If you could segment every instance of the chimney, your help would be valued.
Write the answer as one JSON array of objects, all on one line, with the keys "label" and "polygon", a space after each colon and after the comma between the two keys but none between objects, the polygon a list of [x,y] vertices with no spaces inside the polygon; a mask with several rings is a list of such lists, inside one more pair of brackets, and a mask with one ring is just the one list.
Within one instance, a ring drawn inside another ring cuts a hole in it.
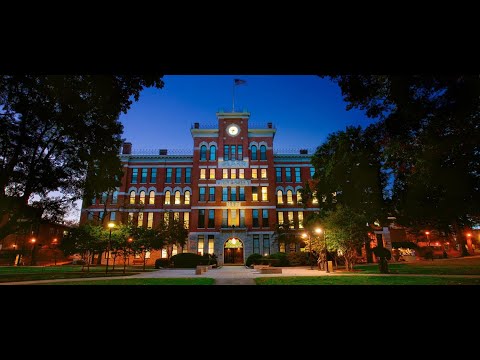
[{"label": "chimney", "polygon": [[131,154],[132,152],[132,143],[128,142],[124,142],[123,145],[122,154]]},{"label": "chimney", "polygon": [[197,129],[199,129],[199,123],[197,122],[194,123],[194,128]]},{"label": "chimney", "polygon": [[167,155],[167,149],[160,149],[159,151],[159,155]]},{"label": "chimney", "polygon": [[272,122],[268,122],[267,125],[268,128],[271,129],[273,125]]},{"label": "chimney", "polygon": [[306,149],[300,149],[300,154],[308,154],[308,150]]}]

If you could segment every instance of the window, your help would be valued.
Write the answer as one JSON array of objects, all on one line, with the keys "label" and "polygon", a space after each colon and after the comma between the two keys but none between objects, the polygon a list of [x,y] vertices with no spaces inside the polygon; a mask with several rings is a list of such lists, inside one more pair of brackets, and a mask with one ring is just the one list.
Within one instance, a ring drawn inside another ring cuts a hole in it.
[{"label": "window", "polygon": [[104,219],[104,211],[100,211],[99,214],[99,219],[102,223]]},{"label": "window", "polygon": [[252,171],[252,179],[257,179],[258,177],[258,169],[251,169]]},{"label": "window", "polygon": [[116,219],[116,212],[111,212],[110,215],[110,221],[115,221]]},{"label": "window", "polygon": [[314,167],[310,167],[310,177],[313,178],[315,173],[315,171]]},{"label": "window", "polygon": [[263,254],[264,256],[268,256],[270,253],[270,244],[269,235],[267,234],[263,234]]},{"label": "window", "polygon": [[206,179],[206,170],[207,169],[204,168],[200,169],[200,179]]},{"label": "window", "polygon": [[191,204],[190,203],[190,191],[186,190],[184,193],[184,203],[187,205]]},{"label": "window", "polygon": [[174,220],[179,221],[180,219],[180,213],[178,212],[174,212],[173,215]]},{"label": "window", "polygon": [[209,190],[209,201],[215,201],[215,187],[210,187]]},{"label": "window", "polygon": [[166,183],[171,183],[172,181],[172,168],[166,168]]},{"label": "window", "polygon": [[227,227],[228,223],[228,210],[224,209],[226,210],[222,210],[222,227]]},{"label": "window", "polygon": [[228,161],[229,159],[229,147],[228,145],[224,145],[224,161]]},{"label": "window", "polygon": [[212,161],[216,160],[216,146],[212,145],[210,147],[210,160]]},{"label": "window", "polygon": [[245,189],[244,187],[240,187],[239,190],[239,201],[245,201]]},{"label": "window", "polygon": [[263,209],[262,212],[262,227],[269,227],[268,211],[267,209]]},{"label": "window", "polygon": [[255,253],[260,254],[260,247],[259,240],[259,236],[258,234],[254,234],[253,237],[253,253]]},{"label": "window", "polygon": [[231,187],[231,194],[230,201],[237,201],[236,191],[236,187]]},{"label": "window", "polygon": [[175,191],[174,196],[174,203],[178,205],[179,204],[181,204],[181,195],[180,191],[176,190],[178,191]]},{"label": "window", "polygon": [[149,204],[155,204],[155,191],[151,190],[153,191],[150,191],[149,196]]},{"label": "window", "polygon": [[238,160],[243,160],[243,147],[242,145],[238,145]]},{"label": "window", "polygon": [[236,177],[237,174],[236,169],[231,169],[231,179],[236,179],[237,175]]},{"label": "window", "polygon": [[282,180],[282,168],[275,168],[276,176],[276,182],[281,182]]},{"label": "window", "polygon": [[267,169],[261,169],[261,179],[267,179]]},{"label": "window", "polygon": [[255,227],[259,227],[259,214],[258,209],[253,209],[252,212],[252,226]]},{"label": "window", "polygon": [[279,225],[284,224],[284,219],[283,212],[277,212],[278,221],[277,222]]},{"label": "window", "polygon": [[117,204],[118,200],[118,192],[116,189],[113,193],[112,198],[112,204]]},{"label": "window", "polygon": [[230,210],[231,214],[231,224],[229,225],[233,225],[238,226],[237,211],[238,210]]},{"label": "window", "polygon": [[302,196],[300,191],[299,190],[301,189],[297,190],[296,194],[297,198],[297,203],[301,203],[302,201]]},{"label": "window", "polygon": [[292,180],[291,172],[291,168],[285,168],[285,181],[287,182],[291,182]]},{"label": "window", "polygon": [[176,168],[175,175],[176,173],[175,178],[175,183],[181,183],[181,181],[182,169],[180,168]]},{"label": "window", "polygon": [[143,215],[144,215],[141,211],[138,215],[137,226],[139,227],[143,226]]},{"label": "window", "polygon": [[206,199],[205,194],[206,196],[206,188],[204,187],[199,187],[199,201],[205,201]]},{"label": "window", "polygon": [[133,212],[129,212],[128,215],[128,223],[133,223],[134,215],[134,213]]},{"label": "window", "polygon": [[147,216],[147,228],[150,229],[153,227],[153,217],[154,213],[153,212],[149,212]]},{"label": "window", "polygon": [[227,187],[223,187],[222,190],[222,201],[228,201],[228,189]]},{"label": "window", "polygon": [[191,168],[186,168],[185,171],[185,183],[191,183]]},{"label": "window", "polygon": [[147,176],[148,170],[147,168],[143,168],[141,174],[141,183],[146,183],[147,181]]},{"label": "window", "polygon": [[296,244],[294,243],[290,243],[289,246],[289,251],[291,252],[295,252],[296,250]]},{"label": "window", "polygon": [[185,212],[183,213],[184,227],[187,229],[189,229],[189,213],[187,212]]},{"label": "window", "polygon": [[318,204],[317,193],[315,190],[312,194],[312,203],[314,204]]},{"label": "window", "polygon": [[151,173],[150,182],[152,183],[156,183],[157,171],[156,167],[151,169]]},{"label": "window", "polygon": [[134,168],[132,169],[131,184],[135,184],[137,183],[138,173],[138,168]]},{"label": "window", "polygon": [[168,206],[171,202],[170,203],[171,199],[171,193],[170,191],[166,191],[165,194],[165,204],[168,204]]},{"label": "window", "polygon": [[245,177],[245,170],[243,169],[239,169],[239,179],[244,179]]},{"label": "window", "polygon": [[130,193],[130,202],[128,203],[132,204],[135,204],[135,192],[133,189]]},{"label": "window", "polygon": [[88,212],[87,219],[87,220],[91,220],[89,221],[93,220],[93,216],[94,216],[93,212]]},{"label": "window", "polygon": [[170,218],[170,214],[171,212],[169,211],[167,212],[165,212],[164,215],[164,223],[167,224],[169,223]]},{"label": "window", "polygon": [[241,209],[239,211],[240,220],[239,218],[240,221],[239,226],[241,227],[245,227],[245,210]]},{"label": "window", "polygon": [[100,204],[105,204],[107,202],[108,194],[107,192],[103,192],[102,195],[101,199]]},{"label": "window", "polygon": [[283,194],[282,190],[278,190],[277,193],[277,204],[283,204]]},{"label": "window", "polygon": [[303,229],[304,228],[303,223],[303,211],[299,211],[298,214],[299,229]]},{"label": "window", "polygon": [[252,145],[251,148],[251,160],[257,160],[257,147],[254,145]]},{"label": "window", "polygon": [[296,167],[295,170],[295,182],[301,182],[301,175],[300,168]]},{"label": "window", "polygon": [[208,235],[208,252],[209,254],[213,254],[214,252],[214,235]]},{"label": "window", "polygon": [[293,192],[291,190],[287,190],[287,204],[293,204]]},{"label": "window", "polygon": [[204,250],[204,235],[198,235],[198,239],[197,254],[203,256]]},{"label": "window", "polygon": [[267,159],[266,152],[266,147],[267,146],[264,145],[260,146],[260,160],[265,160]]},{"label": "window", "polygon": [[252,187],[252,201],[258,201],[258,188],[256,187]]},{"label": "window", "polygon": [[231,145],[231,152],[230,156],[232,160],[235,160],[236,158],[236,147],[235,145]]},{"label": "window", "polygon": [[203,160],[207,160],[206,153],[206,149],[207,149],[205,145],[202,145],[200,149],[200,158],[201,162]]},{"label": "window", "polygon": [[267,187],[263,187],[261,188],[262,196],[262,201],[268,201],[268,198]]},{"label": "window", "polygon": [[209,179],[215,179],[215,169],[209,169]]},{"label": "window", "polygon": [[285,243],[286,242],[282,241],[280,242],[279,243],[279,252],[281,252],[285,253],[286,249],[285,248]]},{"label": "window", "polygon": [[200,209],[199,211],[198,224],[198,228],[205,228],[205,211],[204,209]]},{"label": "window", "polygon": [[222,178],[224,179],[228,179],[228,169],[223,169],[222,174]]},{"label": "window", "polygon": [[215,210],[211,209],[208,212],[208,228],[213,228],[215,227],[215,223],[214,216]]},{"label": "window", "polygon": [[91,201],[91,205],[95,205],[96,203],[96,199],[94,196]]},{"label": "window", "polygon": [[294,229],[294,224],[293,213],[294,212],[291,211],[287,212],[287,220],[289,224],[289,228],[292,229]]},{"label": "window", "polygon": [[139,204],[145,204],[145,198],[146,194],[145,191],[141,190],[143,191],[140,191],[139,196]]}]

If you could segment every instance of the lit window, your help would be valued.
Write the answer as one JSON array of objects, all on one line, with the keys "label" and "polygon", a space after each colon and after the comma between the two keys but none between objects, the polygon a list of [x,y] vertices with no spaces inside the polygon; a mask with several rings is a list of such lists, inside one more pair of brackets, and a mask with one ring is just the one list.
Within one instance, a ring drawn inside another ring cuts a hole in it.
[{"label": "lit window", "polygon": [[267,169],[263,169],[265,168],[261,169],[261,179],[267,179]]},{"label": "lit window", "polygon": [[279,204],[283,204],[283,194],[282,190],[278,190],[277,193],[277,203]]},{"label": "lit window", "polygon": [[165,194],[165,204],[170,204],[171,202],[171,193],[170,191],[166,191]]},{"label": "lit window", "polygon": [[284,219],[283,212],[277,212],[278,219],[278,223],[279,225],[284,224]]},{"label": "lit window", "polygon": [[177,255],[178,251],[177,245],[175,243],[172,247],[172,256],[175,255]]},{"label": "lit window", "polygon": [[210,160],[214,161],[215,159],[216,161],[216,146],[212,145],[211,147],[210,145]]},{"label": "lit window", "polygon": [[145,259],[149,259],[151,254],[151,252],[150,251],[146,251],[145,254]]},{"label": "lit window", "polygon": [[139,196],[139,204],[145,204],[145,195],[146,195],[145,191],[141,190],[143,191],[140,191]]},{"label": "lit window", "polygon": [[174,212],[173,215],[174,220],[179,221],[180,219],[180,213],[178,212]]},{"label": "lit window", "polygon": [[317,193],[315,190],[312,195],[313,198],[312,201],[313,204],[318,204]]},{"label": "lit window", "polygon": [[215,169],[209,169],[209,178],[211,179],[215,179]]},{"label": "lit window", "polygon": [[130,204],[135,204],[135,191],[132,190],[130,193]]},{"label": "lit window", "polygon": [[264,256],[268,256],[270,253],[270,244],[269,235],[267,234],[263,234],[263,254]]},{"label": "lit window", "polygon": [[279,243],[279,252],[281,252],[285,253],[285,243],[286,242],[282,241],[280,242]]},{"label": "lit window", "polygon": [[204,160],[208,159],[206,157],[206,149],[207,149],[205,145],[202,145],[200,149],[200,160]]},{"label": "lit window", "polygon": [[151,190],[153,191],[150,191],[149,196],[149,204],[155,204],[155,191]]},{"label": "lit window", "polygon": [[228,179],[228,169],[223,169],[222,174],[222,178],[224,179]]},{"label": "lit window", "polygon": [[245,177],[245,173],[244,169],[239,169],[239,179],[244,179]]},{"label": "lit window", "polygon": [[302,229],[304,228],[303,221],[303,211],[299,211],[298,214],[299,228]]},{"label": "lit window", "polygon": [[198,239],[197,254],[203,256],[204,250],[204,235],[198,235]]},{"label": "lit window", "polygon": [[213,254],[214,252],[214,235],[208,235],[208,252],[209,254]]},{"label": "lit window", "polygon": [[206,170],[207,169],[204,168],[200,169],[200,179],[206,179]]},{"label": "lit window", "polygon": [[149,212],[147,216],[147,228],[151,229],[153,226],[153,214],[154,216],[153,212]]},{"label": "lit window", "polygon": [[240,209],[239,212],[240,220],[239,218],[240,223],[240,227],[245,227],[245,211],[244,209]]},{"label": "lit window", "polygon": [[293,192],[291,190],[287,190],[287,204],[293,204]]},{"label": "lit window", "polygon": [[258,188],[256,187],[252,187],[252,201],[258,201]]},{"label": "lit window", "polygon": [[165,212],[164,215],[164,223],[168,224],[170,219],[170,212]]},{"label": "lit window", "polygon": [[231,169],[231,179],[236,179],[237,176],[236,169]]},{"label": "lit window", "polygon": [[268,201],[268,198],[267,187],[263,187],[261,188],[262,194],[262,201]]},{"label": "lit window", "polygon": [[252,169],[252,179],[257,179],[258,177],[258,169]]},{"label": "lit window", "polygon": [[189,214],[188,212],[184,212],[183,214],[184,216],[184,220],[185,228],[189,229]]},{"label": "lit window", "polygon": [[138,215],[138,219],[137,226],[139,227],[143,226],[143,214],[141,211]]},{"label": "lit window", "polygon": [[133,223],[134,215],[134,213],[133,212],[129,212],[128,215],[128,221],[129,223]]},{"label": "lit window", "polygon": [[224,209],[223,211],[222,209],[222,227],[227,227],[228,225],[228,210]]},{"label": "lit window", "polygon": [[289,224],[289,228],[292,229],[294,228],[293,213],[294,212],[290,211],[288,212],[287,213],[287,220]]},{"label": "lit window", "polygon": [[176,190],[178,191],[175,191],[175,204],[181,204],[181,195],[180,191]]},{"label": "lit window", "polygon": [[184,194],[185,200],[184,198],[184,203],[187,205],[191,204],[190,203],[190,191],[186,190]]},{"label": "lit window", "polygon": [[301,189],[297,190],[296,194],[297,198],[297,203],[301,203],[302,201],[302,196],[300,191],[299,190]]},{"label": "lit window", "polygon": [[267,146],[264,145],[260,146],[260,160],[265,160],[267,159],[266,152],[266,147]]}]

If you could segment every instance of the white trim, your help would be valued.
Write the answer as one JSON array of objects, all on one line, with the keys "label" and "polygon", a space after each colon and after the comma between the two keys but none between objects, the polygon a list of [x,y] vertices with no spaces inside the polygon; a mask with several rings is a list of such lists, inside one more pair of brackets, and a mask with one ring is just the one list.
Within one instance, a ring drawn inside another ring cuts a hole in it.
[{"label": "white trim", "polygon": [[136,195],[137,193],[137,188],[132,186],[133,187],[130,187],[125,195],[131,196],[130,195],[131,191],[135,191]]},{"label": "white trim", "polygon": [[[178,165],[174,164],[164,165],[124,165],[125,168],[193,168],[193,160],[191,165]],[[164,162],[163,160],[159,160],[159,162]],[[158,174],[157,172],[157,176],[158,178]]]},{"label": "white trim", "polygon": [[293,187],[294,186],[288,185],[285,187],[285,194],[287,190],[291,190],[292,191],[292,195],[294,194],[295,190]]},{"label": "white trim", "polygon": [[281,189],[282,193],[285,193],[285,190],[283,186],[277,186],[275,192],[276,196],[279,189],[280,191]]},{"label": "white trim", "polygon": [[[179,209],[158,209],[156,208],[152,209],[144,208],[142,209],[115,209],[116,212],[129,213],[129,212],[136,213],[145,212],[143,213],[154,212],[191,212],[191,209],[183,209],[185,208]],[[105,211],[102,209],[85,209],[86,211],[93,212],[98,212]]]},{"label": "white trim", "polygon": [[310,164],[282,164],[274,163],[274,167],[279,167],[283,168],[288,167],[312,167],[312,165]]},{"label": "white trim", "polygon": [[157,193],[157,191],[156,187],[151,186],[151,187],[148,188],[147,192],[150,193],[151,191],[155,191],[153,192]]},{"label": "white trim", "polygon": [[298,191],[299,190],[304,188],[301,186],[296,186],[295,189],[295,195]]}]

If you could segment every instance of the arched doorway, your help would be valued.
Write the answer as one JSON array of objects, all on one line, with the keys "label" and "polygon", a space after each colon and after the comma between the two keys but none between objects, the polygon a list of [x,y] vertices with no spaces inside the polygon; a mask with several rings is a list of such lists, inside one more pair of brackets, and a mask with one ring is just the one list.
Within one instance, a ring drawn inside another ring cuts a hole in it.
[{"label": "arched doorway", "polygon": [[241,240],[237,238],[230,238],[225,242],[224,249],[224,264],[244,264],[244,257],[243,244]]}]

